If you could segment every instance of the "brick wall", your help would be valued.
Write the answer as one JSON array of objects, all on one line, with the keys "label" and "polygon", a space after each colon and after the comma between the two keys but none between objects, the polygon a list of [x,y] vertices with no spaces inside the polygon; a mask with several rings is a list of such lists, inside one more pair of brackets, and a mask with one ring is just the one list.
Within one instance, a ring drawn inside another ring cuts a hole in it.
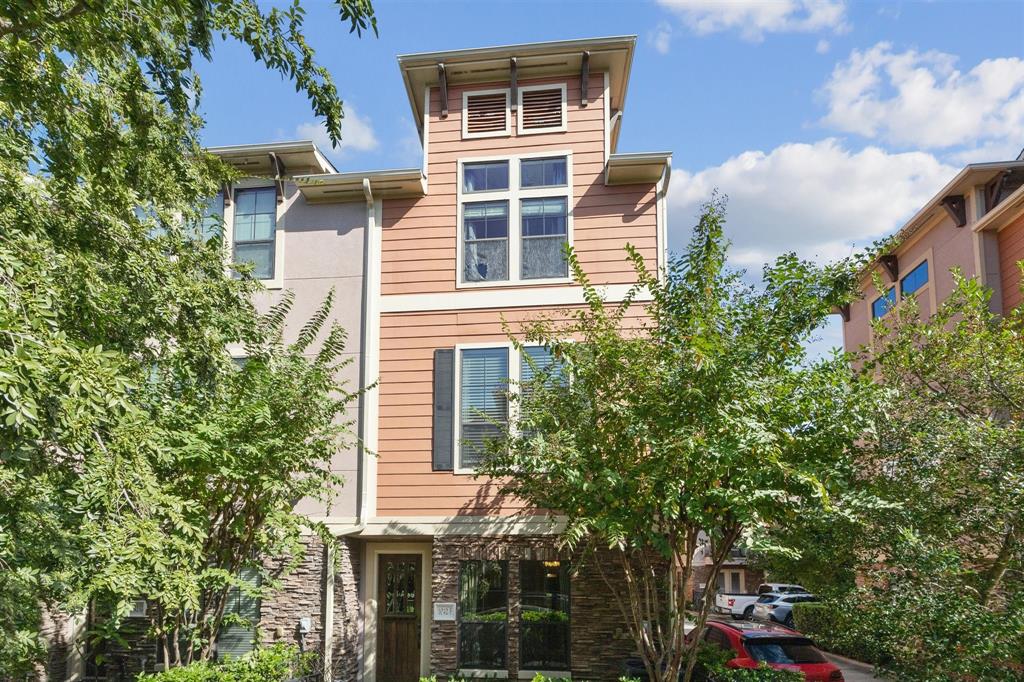
[{"label": "brick wall", "polygon": [[[569,560],[578,571],[573,575],[570,588],[571,646],[572,677],[578,680],[617,680],[621,673],[623,661],[634,654],[634,647],[616,602],[604,582],[595,562],[600,560],[613,581],[618,575],[607,551],[582,559],[557,548],[555,539],[550,537],[487,538],[464,536],[441,536],[434,539],[433,554],[432,601],[458,602],[459,561],[480,559],[508,561],[509,622],[508,627],[508,669],[510,678],[515,678],[519,672],[518,629],[519,612],[518,597],[520,591],[519,560]],[[433,622],[431,630],[431,672],[440,675],[452,675],[457,669],[457,624],[453,622]]]}]

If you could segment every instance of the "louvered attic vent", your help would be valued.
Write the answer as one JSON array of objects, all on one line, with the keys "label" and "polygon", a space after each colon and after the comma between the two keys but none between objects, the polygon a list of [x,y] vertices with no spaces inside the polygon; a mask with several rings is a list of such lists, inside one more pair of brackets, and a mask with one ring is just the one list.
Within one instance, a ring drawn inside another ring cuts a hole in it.
[{"label": "louvered attic vent", "polygon": [[539,89],[524,89],[521,93],[521,108],[519,128],[521,133],[538,132],[547,132],[565,129],[564,113],[564,85],[551,88]]},{"label": "louvered attic vent", "polygon": [[507,91],[474,94],[465,94],[465,110],[464,137],[477,137],[501,135],[510,133]]}]

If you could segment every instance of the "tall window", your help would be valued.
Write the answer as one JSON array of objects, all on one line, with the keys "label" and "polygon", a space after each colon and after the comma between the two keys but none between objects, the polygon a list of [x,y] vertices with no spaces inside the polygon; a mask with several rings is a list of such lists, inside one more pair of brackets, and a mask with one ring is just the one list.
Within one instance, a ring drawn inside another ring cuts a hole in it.
[{"label": "tall window", "polygon": [[910,271],[901,281],[901,295],[905,297],[914,293],[928,283],[929,276],[927,259]]},{"label": "tall window", "polygon": [[499,348],[467,349],[461,351],[459,394],[460,431],[459,436],[459,468],[472,468],[479,464],[485,451],[487,441],[499,437],[501,424],[506,423],[508,418],[507,399],[509,372],[509,352],[506,347]]},{"label": "tall window", "polygon": [[884,316],[896,303],[896,294],[895,287],[891,287],[885,294],[875,299],[872,305],[872,317],[876,319]]},{"label": "tall window", "polygon": [[521,598],[520,621],[520,669],[525,670],[568,670],[570,666],[570,603],[569,599],[570,579],[568,563],[560,561],[522,561],[520,565]]},{"label": "tall window", "polygon": [[514,158],[461,164],[460,248],[461,268],[460,277],[463,284],[537,281],[550,279],[563,280],[569,276],[563,247],[570,239],[571,205],[571,189],[568,156],[532,158]]},{"label": "tall window", "polygon": [[276,188],[271,188],[239,189],[235,195],[236,203],[233,228],[234,250],[234,260],[239,263],[253,263],[253,277],[260,279],[273,279],[275,262],[276,214]]},{"label": "tall window", "polygon": [[458,654],[459,667],[464,669],[497,670],[506,669],[507,649],[508,595],[507,588],[507,561],[461,561],[459,576],[459,631]]}]

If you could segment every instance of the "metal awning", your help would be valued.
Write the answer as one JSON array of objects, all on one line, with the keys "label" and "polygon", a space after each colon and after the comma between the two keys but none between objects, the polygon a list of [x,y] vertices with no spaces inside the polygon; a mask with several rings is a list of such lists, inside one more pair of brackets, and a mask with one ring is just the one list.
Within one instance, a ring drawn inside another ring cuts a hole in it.
[{"label": "metal awning", "polygon": [[610,155],[605,169],[605,185],[640,184],[653,184],[660,180],[670,162],[672,156],[672,152],[650,152],[646,153],[626,153]]},{"label": "metal awning", "polygon": [[320,203],[365,200],[364,181],[368,179],[373,198],[396,198],[425,196],[426,190],[426,181],[419,168],[403,169],[302,175],[294,177],[294,181],[308,203]]}]

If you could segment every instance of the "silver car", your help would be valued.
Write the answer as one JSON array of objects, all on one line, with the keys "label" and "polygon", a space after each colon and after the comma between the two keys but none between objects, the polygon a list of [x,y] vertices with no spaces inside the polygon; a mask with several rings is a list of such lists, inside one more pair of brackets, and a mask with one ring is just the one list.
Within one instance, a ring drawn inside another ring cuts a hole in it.
[{"label": "silver car", "polygon": [[812,594],[793,594],[765,593],[760,596],[754,605],[753,618],[764,621],[780,623],[789,628],[794,628],[792,609],[793,604],[804,602],[818,602],[818,598]]}]

